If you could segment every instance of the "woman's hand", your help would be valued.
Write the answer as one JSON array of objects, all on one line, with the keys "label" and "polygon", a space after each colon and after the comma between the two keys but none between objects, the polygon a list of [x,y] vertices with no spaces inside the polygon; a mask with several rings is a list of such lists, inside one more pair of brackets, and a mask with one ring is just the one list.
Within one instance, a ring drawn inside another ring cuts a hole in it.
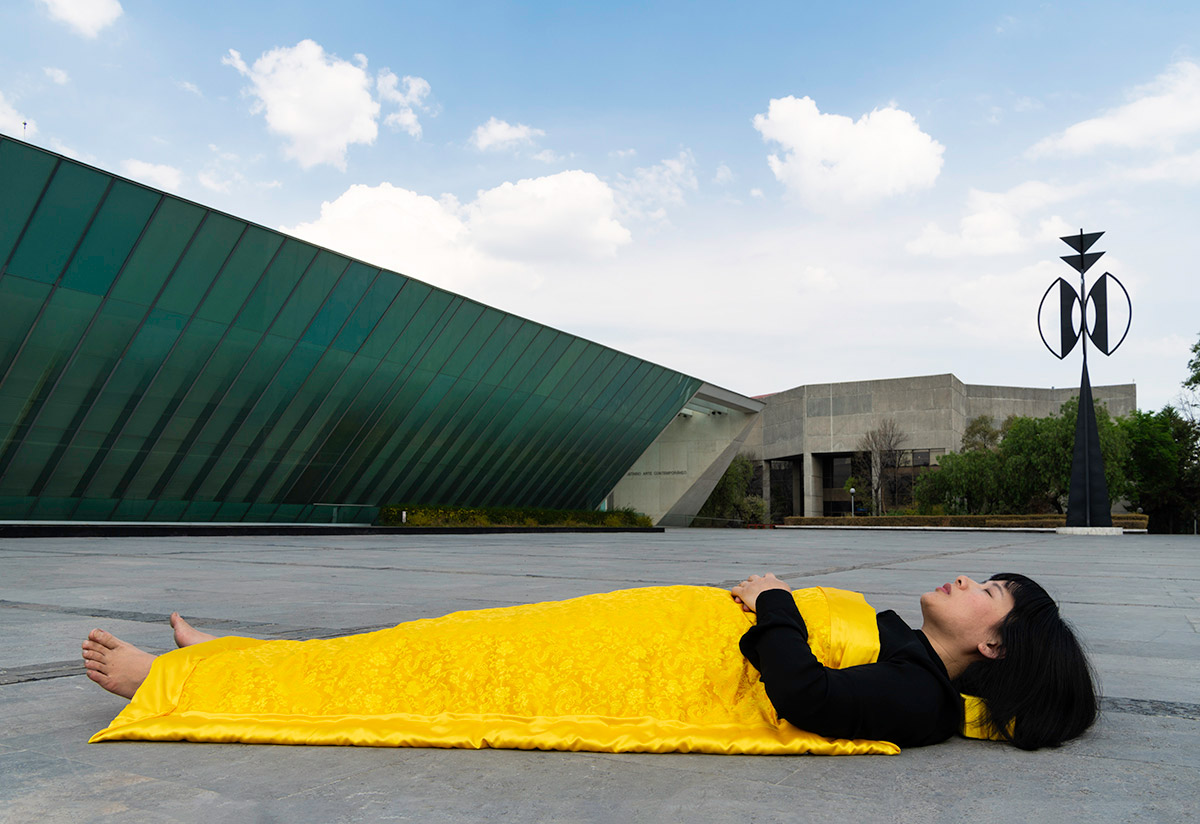
[{"label": "woman's hand", "polygon": [[740,604],[744,612],[754,612],[758,595],[765,591],[777,589],[792,592],[791,588],[772,573],[768,573],[764,576],[752,575],[746,580],[731,589],[731,593],[735,601]]}]

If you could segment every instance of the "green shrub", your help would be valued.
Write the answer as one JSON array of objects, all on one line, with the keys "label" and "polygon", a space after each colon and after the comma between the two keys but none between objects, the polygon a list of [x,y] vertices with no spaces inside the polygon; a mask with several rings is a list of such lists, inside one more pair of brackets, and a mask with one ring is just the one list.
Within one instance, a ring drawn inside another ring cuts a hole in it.
[{"label": "green shrub", "polygon": [[[505,526],[535,527],[542,526],[595,527],[652,527],[653,523],[648,517],[631,509],[605,511],[593,510],[560,510],[535,508],[463,507],[428,505],[401,505],[381,506],[376,524],[382,526],[443,527],[472,527]],[[407,513],[407,520],[402,523],[402,513]]]}]

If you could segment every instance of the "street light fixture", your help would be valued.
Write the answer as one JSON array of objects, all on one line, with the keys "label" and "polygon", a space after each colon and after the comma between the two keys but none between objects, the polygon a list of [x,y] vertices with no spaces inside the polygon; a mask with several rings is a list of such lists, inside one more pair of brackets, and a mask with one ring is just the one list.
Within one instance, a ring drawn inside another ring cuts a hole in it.
[{"label": "street light fixture", "polygon": [[851,498],[851,517],[855,516],[855,502],[854,497],[856,490],[853,486],[849,490]]}]

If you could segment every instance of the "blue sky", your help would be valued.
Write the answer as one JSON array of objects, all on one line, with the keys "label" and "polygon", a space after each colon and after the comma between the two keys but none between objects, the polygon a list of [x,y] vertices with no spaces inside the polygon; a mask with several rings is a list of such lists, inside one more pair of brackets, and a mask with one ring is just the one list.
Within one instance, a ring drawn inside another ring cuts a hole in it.
[{"label": "blue sky", "polygon": [[1072,279],[1060,233],[1105,230],[1100,265],[1124,281],[1135,302],[1130,338],[1113,357],[1091,359],[1093,384],[1137,381],[1140,407],[1153,410],[1177,398],[1190,346],[1200,333],[1192,235],[1200,214],[1200,5],[1180,3],[404,3],[214,2],[191,4],[103,0],[13,0],[0,7],[0,131],[439,285],[747,394],[761,394],[804,383],[952,372],[968,383],[1076,386],[1078,357],[1060,363],[1042,348],[1034,318],[1041,294],[1059,275]]}]

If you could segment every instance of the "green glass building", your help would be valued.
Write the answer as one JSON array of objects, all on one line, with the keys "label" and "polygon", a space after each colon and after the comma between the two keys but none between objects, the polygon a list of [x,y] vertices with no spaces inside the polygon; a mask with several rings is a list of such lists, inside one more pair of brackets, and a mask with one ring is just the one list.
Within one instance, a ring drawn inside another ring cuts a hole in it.
[{"label": "green glass building", "polygon": [[85,165],[8,137],[0,138],[0,520],[328,522],[331,504],[347,505],[341,520],[371,520],[380,504],[399,503],[595,508],[703,386],[700,380]]}]

